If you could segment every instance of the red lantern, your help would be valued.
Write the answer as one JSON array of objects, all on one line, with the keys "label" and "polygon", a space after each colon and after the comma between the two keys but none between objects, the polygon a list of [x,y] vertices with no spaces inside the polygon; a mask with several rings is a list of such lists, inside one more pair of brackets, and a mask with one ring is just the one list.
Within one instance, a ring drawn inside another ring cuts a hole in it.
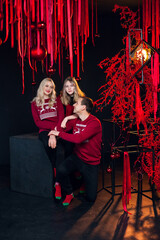
[{"label": "red lantern", "polygon": [[44,46],[40,46],[39,48],[36,46],[34,46],[31,50],[31,56],[34,60],[39,61],[40,61],[46,58],[47,54],[47,51],[45,47]]},{"label": "red lantern", "polygon": [[2,39],[0,37],[0,45],[2,45]]},{"label": "red lantern", "polygon": [[40,31],[41,30],[45,29],[46,25],[45,22],[42,21],[37,23],[37,27]]},{"label": "red lantern", "polygon": [[111,173],[112,171],[112,167],[111,169],[110,164],[107,169],[106,168],[107,173]]}]

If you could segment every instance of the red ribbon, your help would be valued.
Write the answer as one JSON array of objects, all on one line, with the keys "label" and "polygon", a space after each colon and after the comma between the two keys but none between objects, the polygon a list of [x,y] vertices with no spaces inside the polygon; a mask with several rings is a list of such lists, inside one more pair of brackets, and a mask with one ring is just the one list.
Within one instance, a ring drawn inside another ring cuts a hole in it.
[{"label": "red ribbon", "polygon": [[122,196],[122,202],[123,208],[125,212],[130,213],[127,210],[127,204],[129,204],[129,200],[131,199],[131,180],[130,165],[130,161],[128,152],[124,152],[124,158],[123,175],[123,179]]}]

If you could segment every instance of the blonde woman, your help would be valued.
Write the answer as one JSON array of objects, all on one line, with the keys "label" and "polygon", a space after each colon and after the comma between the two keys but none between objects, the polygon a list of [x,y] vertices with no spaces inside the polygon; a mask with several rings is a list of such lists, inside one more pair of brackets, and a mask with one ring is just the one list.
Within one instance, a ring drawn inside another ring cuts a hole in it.
[{"label": "blonde woman", "polygon": [[64,109],[62,103],[60,99],[56,97],[55,85],[52,79],[50,78],[46,78],[41,81],[41,82],[37,91],[37,93],[36,97],[32,100],[31,105],[32,114],[34,121],[36,125],[39,129],[39,138],[42,142],[46,151],[47,154],[52,164],[54,177],[56,177],[56,150],[57,142],[55,137],[51,136],[49,138],[48,134],[51,130],[58,129],[60,129],[61,123],[64,118]]}]

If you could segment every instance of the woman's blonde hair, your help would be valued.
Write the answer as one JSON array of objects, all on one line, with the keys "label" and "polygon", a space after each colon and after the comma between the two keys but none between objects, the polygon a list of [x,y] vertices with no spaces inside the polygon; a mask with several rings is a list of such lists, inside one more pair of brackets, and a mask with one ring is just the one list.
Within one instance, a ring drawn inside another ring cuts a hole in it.
[{"label": "woman's blonde hair", "polygon": [[50,97],[49,100],[49,107],[52,107],[55,102],[56,96],[55,85],[52,79],[50,78],[46,78],[42,80],[37,91],[37,95],[36,96],[32,101],[32,102],[35,101],[37,106],[41,106],[43,109],[44,101],[45,103],[44,92],[44,87],[47,82],[48,82],[52,83],[53,87],[53,91],[51,93],[49,97]]},{"label": "woman's blonde hair", "polygon": [[79,87],[79,86],[75,78],[74,77],[70,77],[70,76],[65,79],[61,93],[61,99],[62,103],[66,106],[66,105],[70,104],[71,96],[68,94],[67,93],[65,89],[65,85],[68,80],[71,84],[72,82],[75,88],[75,90],[73,94],[73,102],[76,102],[77,101],[79,97],[84,97],[85,95],[81,90]]}]

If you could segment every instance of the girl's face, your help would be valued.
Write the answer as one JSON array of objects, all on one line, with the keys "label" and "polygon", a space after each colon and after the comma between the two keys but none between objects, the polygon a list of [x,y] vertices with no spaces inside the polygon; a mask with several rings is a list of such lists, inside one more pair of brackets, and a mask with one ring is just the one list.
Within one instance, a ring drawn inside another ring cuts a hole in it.
[{"label": "girl's face", "polygon": [[53,91],[53,84],[49,81],[47,81],[44,86],[43,90],[44,96],[45,98],[49,98],[50,95]]},{"label": "girl's face", "polygon": [[66,93],[70,95],[74,95],[73,94],[75,90],[75,88],[74,83],[73,83],[69,81],[68,80],[65,84],[65,87],[64,85]]}]

